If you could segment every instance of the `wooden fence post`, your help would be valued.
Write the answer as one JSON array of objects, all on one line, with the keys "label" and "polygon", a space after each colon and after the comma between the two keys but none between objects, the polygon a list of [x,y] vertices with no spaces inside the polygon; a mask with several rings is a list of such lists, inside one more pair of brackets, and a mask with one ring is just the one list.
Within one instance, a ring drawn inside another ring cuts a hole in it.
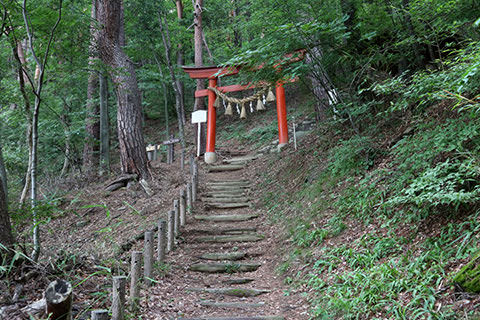
[{"label": "wooden fence post", "polygon": [[174,219],[174,233],[175,237],[178,237],[179,233],[180,221],[179,200],[178,199],[174,199],[173,201]]},{"label": "wooden fence post", "polygon": [[190,154],[189,162],[190,168],[190,176],[193,176],[193,171],[194,159],[194,155],[192,154]]},{"label": "wooden fence post", "polygon": [[161,263],[165,263],[166,245],[167,247],[166,239],[167,225],[165,220],[160,219],[158,223],[158,233],[157,254],[157,261]]},{"label": "wooden fence post", "polygon": [[125,296],[125,292],[126,276],[113,276],[113,290],[112,297],[113,295],[112,304],[112,320],[124,320],[124,314]]},{"label": "wooden fence post", "polygon": [[133,310],[136,310],[138,306],[139,294],[139,282],[141,266],[141,262],[142,252],[138,251],[132,251],[131,262],[131,271],[130,294],[130,299],[131,305]]},{"label": "wooden fence post", "polygon": [[168,228],[167,237],[167,252],[169,252],[173,250],[174,246],[174,219],[175,219],[173,210],[170,210],[168,213],[168,221],[167,230]]},{"label": "wooden fence post", "polygon": [[179,204],[180,212],[180,226],[185,226],[186,222],[186,190],[184,189],[183,188],[180,192],[180,206]]},{"label": "wooden fence post", "polygon": [[153,284],[152,280],[153,274],[152,270],[153,262],[153,232],[151,231],[147,231],[145,232],[144,243],[144,276],[145,282],[148,286]]},{"label": "wooden fence post", "polygon": [[108,310],[93,310],[91,313],[91,320],[109,320]]},{"label": "wooden fence post", "polygon": [[196,159],[195,158],[193,165],[192,185],[192,202],[195,202],[197,199],[198,178],[198,163]]},{"label": "wooden fence post", "polygon": [[192,193],[192,184],[193,183],[189,182],[187,184],[187,210],[191,213],[193,212]]},{"label": "wooden fence post", "polygon": [[49,319],[54,320],[71,320],[72,298],[72,285],[68,282],[64,280],[59,279],[54,281],[49,284],[45,292],[46,308],[46,312]]}]

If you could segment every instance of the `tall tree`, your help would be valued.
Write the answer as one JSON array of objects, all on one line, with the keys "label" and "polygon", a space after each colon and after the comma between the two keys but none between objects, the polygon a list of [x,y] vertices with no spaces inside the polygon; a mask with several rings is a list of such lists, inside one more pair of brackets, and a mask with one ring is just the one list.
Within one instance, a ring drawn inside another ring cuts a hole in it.
[{"label": "tall tree", "polygon": [[165,55],[167,64],[172,82],[172,86],[174,90],[176,102],[177,119],[178,119],[179,134],[182,146],[182,156],[184,156],[185,148],[184,127],[183,114],[182,110],[184,110],[183,102],[180,91],[180,87],[176,77],[174,67],[171,60],[171,43],[170,36],[166,14],[159,12],[159,23],[161,35],[165,50]]},{"label": "tall tree", "polygon": [[34,46],[34,36],[26,0],[24,0],[21,7],[23,20],[28,40],[28,46],[36,65],[36,68],[34,77],[28,77],[33,89],[33,93],[35,97],[33,112],[31,119],[32,136],[31,154],[31,166],[30,170],[31,184],[31,190],[30,197],[33,214],[33,247],[32,258],[35,262],[39,258],[40,252],[40,244],[39,227],[36,212],[37,190],[37,176],[38,154],[38,143],[39,131],[38,133],[40,108],[42,100],[42,93],[45,81],[45,73],[48,60],[55,33],[62,17],[62,9],[63,1],[59,0],[58,12],[58,16],[56,21],[52,27],[45,47],[43,51],[43,57],[37,56],[37,50]]},{"label": "tall tree", "polygon": [[122,32],[123,28],[122,23],[122,0],[99,0],[98,5],[98,19],[101,26],[99,33],[99,52],[101,60],[109,67],[109,73],[115,87],[118,108],[117,115],[117,121],[121,166],[122,172],[127,173],[135,173],[144,178],[148,178],[147,159],[142,128],[141,98],[134,67],[131,61],[122,49],[121,44]]},{"label": "tall tree", "polygon": [[[182,115],[180,115],[183,125],[185,125],[186,119],[185,115],[184,102],[184,84],[180,77],[177,77],[177,80],[176,80],[179,93],[181,101],[181,105],[182,107],[180,111]],[[179,42],[177,46],[177,65],[180,66],[184,65],[184,58],[183,47],[181,42]],[[177,17],[180,23],[183,19],[183,5],[182,0],[176,0]]]},{"label": "tall tree", "polygon": [[92,0],[90,34],[89,59],[88,57],[89,73],[87,91],[87,116],[85,122],[85,140],[83,152],[83,167],[85,171],[91,171],[98,164],[99,154],[100,124],[99,114],[100,112],[100,107],[98,101],[99,75],[96,66],[98,55],[97,45],[98,41],[97,12],[97,0]]},{"label": "tall tree", "polygon": [[[203,0],[195,0],[194,7],[194,62],[196,67],[200,67],[203,66],[203,29],[202,22]],[[206,128],[204,124],[196,124],[196,126],[201,125],[201,145],[196,147],[201,149],[201,153],[204,153],[206,145],[204,144],[206,143],[205,130]],[[204,99],[202,98],[195,98],[194,110],[204,110],[205,106]],[[197,79],[197,83],[196,90],[201,90],[205,89],[205,84],[203,79]]]}]

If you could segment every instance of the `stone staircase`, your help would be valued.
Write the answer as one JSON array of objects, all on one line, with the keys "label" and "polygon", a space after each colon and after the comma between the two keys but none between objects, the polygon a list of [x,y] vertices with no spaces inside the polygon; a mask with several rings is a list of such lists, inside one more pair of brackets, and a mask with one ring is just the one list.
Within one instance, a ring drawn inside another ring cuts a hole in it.
[{"label": "stone staircase", "polygon": [[[250,180],[244,178],[245,169],[248,162],[255,160],[259,156],[253,155],[229,159],[225,164],[207,167],[205,175],[202,179],[200,185],[204,186],[200,192],[203,209],[197,208],[190,219],[182,244],[183,251],[190,256],[190,263],[186,268],[187,277],[192,280],[191,286],[185,288],[184,293],[191,299],[195,299],[195,307],[193,311],[186,312],[187,316],[180,316],[175,319],[192,320],[284,320],[280,306],[283,293],[271,285],[279,282],[270,265],[267,269],[263,255],[270,245],[266,242],[269,236],[262,233],[261,213],[253,209]],[[179,315],[184,314],[179,309]]]}]

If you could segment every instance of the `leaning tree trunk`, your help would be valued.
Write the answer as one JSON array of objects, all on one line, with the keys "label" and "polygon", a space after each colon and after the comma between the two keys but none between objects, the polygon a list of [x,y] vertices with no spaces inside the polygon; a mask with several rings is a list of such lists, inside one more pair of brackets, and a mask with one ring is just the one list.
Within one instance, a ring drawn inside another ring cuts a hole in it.
[{"label": "leaning tree trunk", "polygon": [[100,108],[97,99],[98,95],[99,79],[98,73],[95,69],[95,65],[98,55],[96,47],[98,40],[98,33],[96,25],[97,13],[97,0],[92,0],[91,17],[89,56],[88,61],[89,69],[89,73],[87,89],[87,116],[85,120],[85,133],[86,133],[83,152],[83,169],[87,172],[91,172],[98,163],[99,155],[100,124],[99,119]]},{"label": "leaning tree trunk", "polygon": [[117,120],[121,167],[123,173],[136,173],[142,178],[149,178],[145,145],[142,130],[141,100],[134,68],[132,63],[122,49],[119,41],[121,29],[122,5],[121,0],[99,0],[98,13],[99,22],[103,27],[99,32],[99,47],[100,57],[105,64],[109,66],[110,75],[115,87],[118,108],[117,115]]}]

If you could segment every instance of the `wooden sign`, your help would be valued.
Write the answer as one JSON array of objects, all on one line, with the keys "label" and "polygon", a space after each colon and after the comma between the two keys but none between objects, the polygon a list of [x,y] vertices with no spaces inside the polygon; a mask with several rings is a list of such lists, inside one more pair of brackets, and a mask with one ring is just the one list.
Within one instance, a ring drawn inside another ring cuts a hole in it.
[{"label": "wooden sign", "polygon": [[207,111],[205,110],[197,110],[192,113],[192,118],[191,122],[194,123],[203,123],[207,122]]},{"label": "wooden sign", "polygon": [[178,138],[171,138],[171,139],[163,141],[162,144],[164,145],[168,145],[180,142],[180,139]]}]

